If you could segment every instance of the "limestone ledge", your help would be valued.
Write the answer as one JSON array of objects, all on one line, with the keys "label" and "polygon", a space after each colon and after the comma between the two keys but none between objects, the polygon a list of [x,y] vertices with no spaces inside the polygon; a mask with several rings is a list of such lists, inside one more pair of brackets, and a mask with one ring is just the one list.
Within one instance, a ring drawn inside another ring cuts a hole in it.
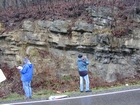
[{"label": "limestone ledge", "polygon": [[[92,24],[89,24],[84,21],[77,21],[75,26],[71,26],[72,22],[70,20],[66,21],[58,20],[54,21],[40,20],[32,22],[28,20],[23,22],[22,28],[18,30],[14,30],[11,32],[7,32],[0,35],[0,42],[1,40],[0,47],[1,61],[8,62],[13,68],[13,65],[19,65],[23,58],[26,54],[30,55],[31,60],[35,66],[35,72],[38,73],[43,72],[43,69],[39,68],[48,68],[55,69],[59,76],[63,76],[63,71],[68,74],[72,73],[71,69],[72,70],[77,70],[76,62],[77,56],[80,53],[84,54],[88,56],[90,62],[89,69],[91,73],[95,76],[99,76],[104,79],[110,82],[115,81],[117,78],[118,73],[120,78],[131,76],[137,74],[137,70],[140,70],[139,64],[140,58],[139,51],[140,53],[140,48],[139,29],[132,30],[135,36],[130,38],[122,38],[124,37],[119,38],[111,36],[109,32],[100,34],[95,32]],[[11,63],[11,58],[13,60]],[[79,74],[74,74],[77,75]]]}]

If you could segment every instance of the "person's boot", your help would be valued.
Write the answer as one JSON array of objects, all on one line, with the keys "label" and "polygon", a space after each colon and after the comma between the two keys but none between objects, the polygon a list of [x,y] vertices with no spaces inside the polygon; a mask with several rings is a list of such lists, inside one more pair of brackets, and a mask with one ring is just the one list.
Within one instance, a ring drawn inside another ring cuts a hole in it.
[{"label": "person's boot", "polygon": [[87,90],[86,92],[93,92],[91,90]]}]

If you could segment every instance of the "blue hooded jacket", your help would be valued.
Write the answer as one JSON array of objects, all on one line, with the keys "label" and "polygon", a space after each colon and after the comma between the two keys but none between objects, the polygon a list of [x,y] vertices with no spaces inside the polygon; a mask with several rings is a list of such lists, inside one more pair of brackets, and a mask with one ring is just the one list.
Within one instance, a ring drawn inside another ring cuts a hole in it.
[{"label": "blue hooded jacket", "polygon": [[89,63],[88,59],[86,58],[87,59],[79,58],[78,57],[77,63],[79,72],[80,71],[88,71],[87,66]]},{"label": "blue hooded jacket", "polygon": [[26,82],[30,82],[32,79],[34,67],[33,66],[27,58],[25,60],[24,58],[25,65],[24,63],[23,68],[24,69],[20,70],[21,76],[21,81]]}]

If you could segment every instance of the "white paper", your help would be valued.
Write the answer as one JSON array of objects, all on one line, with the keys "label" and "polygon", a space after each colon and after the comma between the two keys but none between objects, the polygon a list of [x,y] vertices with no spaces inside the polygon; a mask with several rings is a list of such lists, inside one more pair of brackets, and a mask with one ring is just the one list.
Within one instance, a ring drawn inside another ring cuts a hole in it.
[{"label": "white paper", "polygon": [[51,96],[50,95],[49,100],[55,100],[65,98],[69,96],[66,95],[61,95],[57,96]]},{"label": "white paper", "polygon": [[2,70],[0,68],[0,83],[6,80],[6,78]]},{"label": "white paper", "polygon": [[24,68],[22,66],[18,66],[17,69],[22,70]]}]

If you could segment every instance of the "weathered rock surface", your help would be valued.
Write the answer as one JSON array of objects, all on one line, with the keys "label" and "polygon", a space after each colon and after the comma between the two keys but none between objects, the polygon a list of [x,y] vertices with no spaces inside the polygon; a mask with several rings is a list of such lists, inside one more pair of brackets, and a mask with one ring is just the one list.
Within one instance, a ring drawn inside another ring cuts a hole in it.
[{"label": "weathered rock surface", "polygon": [[[139,28],[133,28],[131,37],[122,37],[118,38],[110,35],[110,32],[108,31],[104,33],[98,33],[93,30],[100,28],[109,30],[108,26],[112,18],[110,15],[110,11],[105,11],[101,8],[98,15],[95,10],[89,8],[88,10],[93,18],[94,22],[90,24],[82,20],[78,20],[74,23],[70,20],[65,21],[63,20],[56,20],[52,21],[44,20],[38,20],[34,21],[26,20],[22,23],[22,27],[20,29],[11,31],[12,32],[6,32],[0,35],[0,63],[7,63],[13,67],[21,64],[23,57],[28,54],[32,62],[35,66],[35,73],[43,72],[47,69],[51,70],[56,74],[54,75],[60,76],[72,74],[78,75],[76,61],[77,63],[77,56],[80,52],[85,55],[89,58],[90,63],[88,67],[93,76],[98,76],[102,77],[105,81],[111,82],[121,78],[128,77],[136,75],[140,68],[140,33]],[[72,33],[70,38],[69,33]],[[100,18],[101,22],[98,22]],[[109,15],[104,15],[107,14]]]}]

